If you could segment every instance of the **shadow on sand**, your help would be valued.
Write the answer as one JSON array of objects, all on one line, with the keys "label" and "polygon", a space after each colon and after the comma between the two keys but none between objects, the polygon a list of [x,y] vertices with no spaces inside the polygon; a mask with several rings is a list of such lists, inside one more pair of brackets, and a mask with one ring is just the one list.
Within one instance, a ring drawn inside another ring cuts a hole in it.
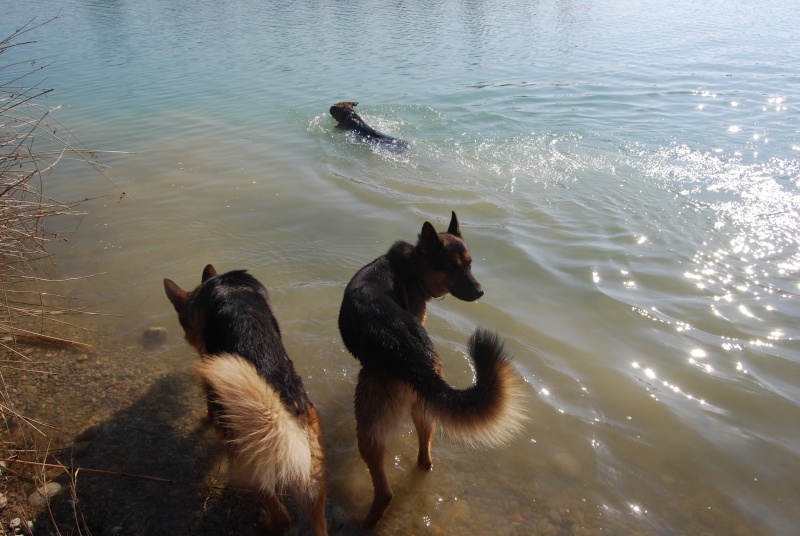
[{"label": "shadow on sand", "polygon": [[[89,468],[93,471],[78,471],[73,484],[66,474],[55,481],[62,485],[62,491],[50,499],[50,507],[34,520],[34,534],[46,534],[110,536],[159,534],[164,535],[258,535],[266,533],[259,523],[262,512],[255,495],[226,486],[226,468],[221,446],[210,425],[204,420],[205,406],[202,393],[192,369],[187,368],[156,380],[145,395],[107,420],[79,433],[71,446],[61,451],[58,460],[66,466]],[[290,499],[284,499],[294,525],[285,534],[309,534],[308,522]],[[344,533],[331,523],[330,533]],[[98,470],[114,474],[98,474]]]}]

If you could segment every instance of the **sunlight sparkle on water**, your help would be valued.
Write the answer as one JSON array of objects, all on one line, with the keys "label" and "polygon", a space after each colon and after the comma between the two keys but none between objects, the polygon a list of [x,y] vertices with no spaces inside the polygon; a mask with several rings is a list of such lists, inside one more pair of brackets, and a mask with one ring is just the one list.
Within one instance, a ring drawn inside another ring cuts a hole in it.
[{"label": "sunlight sparkle on water", "polygon": [[[683,392],[680,387],[663,379],[660,383],[664,388],[669,390],[676,394],[680,395],[690,401],[693,401],[703,405],[707,404],[703,398],[698,398],[691,394]],[[643,369],[641,365],[637,362],[632,362],[631,365],[633,369],[641,369],[646,377],[652,380],[656,379],[656,374],[654,370],[648,367]],[[690,358],[690,363],[697,365],[702,369],[709,373],[713,372],[714,368],[709,365],[700,365]],[[660,399],[653,394],[651,397],[656,400]],[[628,416],[628,420],[632,419]]]},{"label": "sunlight sparkle on water", "polygon": [[[656,378],[656,374],[650,367],[643,369],[643,372],[646,377],[650,379],[654,379]],[[635,370],[641,368],[638,362],[634,362],[633,361],[632,366]]]},{"label": "sunlight sparkle on water", "polygon": [[738,309],[739,309],[740,313],[750,318],[755,318],[755,315],[744,305],[740,305]]},{"label": "sunlight sparkle on water", "polygon": [[[787,106],[781,106],[785,99],[782,97],[777,97],[768,99],[768,103],[775,106],[774,111],[785,111],[788,109]],[[769,109],[766,107],[764,107],[764,111],[766,111]]]}]

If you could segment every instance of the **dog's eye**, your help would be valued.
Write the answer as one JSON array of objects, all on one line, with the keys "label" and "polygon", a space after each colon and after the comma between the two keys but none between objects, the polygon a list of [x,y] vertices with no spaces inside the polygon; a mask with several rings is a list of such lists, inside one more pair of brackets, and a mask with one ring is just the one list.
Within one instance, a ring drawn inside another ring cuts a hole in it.
[{"label": "dog's eye", "polygon": [[440,256],[434,260],[433,265],[433,269],[440,271],[445,271],[452,270],[453,266],[453,260],[448,256]]}]

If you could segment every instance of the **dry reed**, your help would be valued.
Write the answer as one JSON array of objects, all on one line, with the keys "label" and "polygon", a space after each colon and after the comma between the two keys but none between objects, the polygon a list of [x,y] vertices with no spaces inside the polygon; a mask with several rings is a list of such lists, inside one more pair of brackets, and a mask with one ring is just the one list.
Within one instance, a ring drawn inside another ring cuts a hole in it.
[{"label": "dry reed", "polygon": [[[25,417],[16,410],[13,397],[15,390],[8,378],[20,372],[37,374],[41,364],[33,362],[24,350],[27,345],[87,346],[80,342],[58,336],[59,327],[67,323],[70,315],[93,314],[85,308],[71,306],[67,297],[50,291],[61,285],[69,285],[68,281],[55,281],[47,276],[55,265],[46,245],[55,237],[45,227],[46,220],[58,216],[79,217],[79,202],[61,202],[45,194],[45,180],[59,163],[72,160],[83,163],[115,185],[98,159],[98,153],[87,148],[53,114],[59,107],[45,105],[45,96],[53,90],[41,87],[40,74],[50,63],[19,57],[25,46],[36,42],[28,39],[33,31],[55,19],[40,22],[30,21],[0,41],[0,423],[7,434],[3,442],[4,458],[22,458],[35,459],[47,456],[33,446],[40,442],[32,439],[31,434],[47,442],[47,424]],[[36,481],[44,482],[48,478],[42,473]]]}]

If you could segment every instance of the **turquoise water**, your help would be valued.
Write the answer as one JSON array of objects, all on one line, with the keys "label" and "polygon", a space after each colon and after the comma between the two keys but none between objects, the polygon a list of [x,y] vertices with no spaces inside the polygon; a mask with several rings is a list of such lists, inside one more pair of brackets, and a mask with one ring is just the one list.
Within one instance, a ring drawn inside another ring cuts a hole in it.
[{"label": "turquoise water", "polygon": [[[463,348],[476,324],[501,331],[531,388],[530,421],[521,437],[505,449],[476,453],[440,438],[433,449],[437,470],[421,483],[411,478],[416,441],[409,427],[393,446],[395,501],[378,533],[492,534],[793,534],[800,520],[795,506],[800,495],[800,366],[798,214],[800,210],[800,34],[795,23],[799,2],[470,2],[421,3],[69,1],[57,8],[45,0],[5,4],[0,27],[4,35],[36,16],[39,23],[60,12],[60,18],[35,31],[23,55],[50,63],[40,76],[59,119],[92,149],[127,152],[100,157],[126,195],[84,166],[66,160],[49,178],[48,193],[63,201],[106,196],[80,205],[88,215],[50,224],[67,240],[52,242],[60,277],[105,274],[75,284],[69,295],[117,317],[90,320],[100,343],[133,345],[144,327],[163,324],[172,332],[168,346],[141,358],[188,368],[194,359],[160,285],[164,276],[191,288],[208,261],[221,270],[247,268],[268,286],[292,356],[322,417],[330,451],[331,497],[357,519],[370,500],[369,477],[356,451],[350,403],[357,367],[340,342],[335,321],[343,287],[354,272],[399,239],[414,240],[425,219],[443,230],[455,209],[486,296],[472,305],[450,298],[430,305],[428,326],[453,384],[465,385],[473,378]],[[367,123],[412,145],[401,154],[359,144],[336,130],[327,108],[339,100],[356,100]]]}]

